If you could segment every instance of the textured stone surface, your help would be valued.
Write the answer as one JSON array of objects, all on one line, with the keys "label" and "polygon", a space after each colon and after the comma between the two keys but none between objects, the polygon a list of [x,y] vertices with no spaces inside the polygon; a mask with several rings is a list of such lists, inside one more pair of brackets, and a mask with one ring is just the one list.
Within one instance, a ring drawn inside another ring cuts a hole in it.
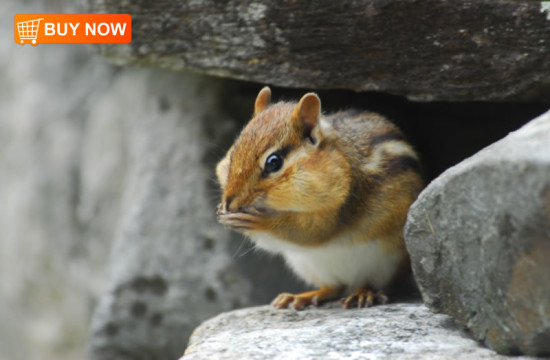
[{"label": "textured stone surface", "polygon": [[90,0],[91,11],[130,13],[133,19],[133,42],[126,46],[102,46],[100,52],[120,64],[147,64],[176,70],[187,69],[208,74],[289,87],[326,88],[345,88],[361,91],[372,90],[407,96],[411,99],[464,101],[471,100],[498,100],[513,99],[546,101],[550,93],[550,8],[539,1],[493,0],[468,1],[418,0],[407,1],[393,0],[330,1],[326,0],[313,2],[287,1],[283,2],[232,0],[221,3],[213,0],[193,1],[135,2]]},{"label": "textured stone surface", "polygon": [[502,353],[550,354],[550,133],[550,111],[520,129],[445,172],[428,186],[411,208],[405,231],[405,239],[412,258],[413,269],[425,302],[432,309],[450,314],[460,326],[469,329],[475,338]]},{"label": "textured stone surface", "polygon": [[336,302],[317,309],[311,309],[299,312],[288,310],[275,310],[268,306],[238,310],[222,314],[205,322],[194,331],[182,360],[231,359],[383,359],[506,359],[463,335],[454,327],[449,317],[445,315],[432,314],[422,303],[398,303],[365,309],[345,310]]}]

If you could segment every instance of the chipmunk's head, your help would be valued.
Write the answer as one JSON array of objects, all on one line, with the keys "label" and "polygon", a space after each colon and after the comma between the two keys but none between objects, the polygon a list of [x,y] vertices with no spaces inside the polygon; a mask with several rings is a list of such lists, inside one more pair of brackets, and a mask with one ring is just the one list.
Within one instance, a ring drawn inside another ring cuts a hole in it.
[{"label": "chipmunk's head", "polygon": [[219,209],[225,213],[256,213],[266,216],[280,212],[302,212],[313,211],[342,206],[349,191],[349,166],[340,153],[331,146],[331,129],[322,122],[320,98],[312,92],[303,96],[298,103],[280,103],[270,104],[271,92],[267,86],[261,90],[256,99],[253,116],[225,157],[218,165],[216,171],[223,193]]}]

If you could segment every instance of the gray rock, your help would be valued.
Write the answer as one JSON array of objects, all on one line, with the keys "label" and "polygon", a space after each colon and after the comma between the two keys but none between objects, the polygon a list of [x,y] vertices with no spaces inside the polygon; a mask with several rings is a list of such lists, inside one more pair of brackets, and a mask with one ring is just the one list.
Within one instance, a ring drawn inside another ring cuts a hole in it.
[{"label": "gray rock", "polygon": [[[271,297],[290,276],[272,277],[273,273],[280,273],[282,264],[264,260],[260,271],[250,269],[251,264],[238,257],[244,251],[230,244],[231,233],[215,222],[215,209],[220,196],[214,177],[215,164],[225,151],[224,143],[228,143],[236,131],[235,114],[246,108],[243,119],[248,118],[254,97],[243,95],[243,84],[210,77],[157,70],[129,69],[117,75],[105,96],[98,101],[89,122],[84,146],[87,150],[83,164],[89,183],[104,189],[104,197],[115,196],[103,183],[119,183],[122,199],[116,217],[117,230],[110,258],[107,289],[100,299],[94,315],[88,353],[90,359],[169,359],[181,355],[185,345],[183,341],[200,322],[221,312],[266,300],[265,296]],[[92,202],[89,208],[81,209],[82,216],[98,211]],[[101,169],[111,170],[103,173],[93,172]],[[108,162],[113,168],[99,165]]]},{"label": "gray rock", "polygon": [[17,13],[85,13],[70,0],[52,2],[7,0],[0,2],[0,33],[6,41],[0,42],[0,360],[71,360],[84,358],[87,344],[90,358],[175,358],[182,354],[187,336],[202,321],[222,311],[249,304],[265,303],[279,291],[290,275],[273,278],[272,273],[285,274],[281,262],[256,256],[242,256],[251,248],[239,237],[235,238],[215,222],[215,208],[219,194],[214,178],[214,165],[230,144],[241,122],[250,116],[255,95],[261,86],[155,69],[118,69],[83,45],[40,44],[36,47],[13,44],[13,15]]},{"label": "gray rock", "polygon": [[475,341],[469,339],[455,329],[448,315],[433,314],[421,303],[399,303],[363,309],[346,310],[336,303],[331,303],[319,309],[310,309],[299,312],[288,310],[276,310],[268,306],[245,309],[225,313],[205,322],[194,331],[182,360],[231,359],[417,359],[502,359],[506,358],[478,345]]},{"label": "gray rock", "polygon": [[[37,47],[19,46],[5,40],[0,45],[0,360],[70,360],[83,358],[87,340],[89,357],[97,359],[176,358],[183,350],[186,336],[201,321],[221,311],[248,304],[266,303],[279,291],[293,291],[297,289],[280,263],[264,255],[250,253],[250,246],[238,236],[231,235],[215,223],[214,210],[219,197],[212,170],[240,126],[249,116],[259,84],[245,84],[153,69],[115,68],[82,45],[41,44]],[[4,40],[13,37],[13,13],[86,13],[71,0],[58,0],[53,2],[4,0],[0,4],[0,31]],[[93,322],[88,342],[89,323]]]},{"label": "gray rock", "polygon": [[[119,212],[118,229],[111,255],[108,290],[101,298],[95,312],[90,343],[90,359],[141,359],[172,358],[182,351],[181,338],[186,336],[198,322],[215,314],[247,303],[248,283],[233,263],[228,250],[228,234],[220,227],[214,227],[214,206],[210,199],[209,171],[205,167],[204,160],[210,145],[216,143],[216,136],[224,133],[224,120],[228,127],[232,122],[219,111],[218,101],[223,98],[221,80],[161,71],[136,70],[126,71],[115,79],[110,90],[97,105],[89,133],[96,147],[105,146],[100,140],[107,132],[119,129],[119,143],[124,146],[122,150],[106,152],[106,156],[125,156],[125,168],[122,179],[122,202]],[[220,123],[219,131],[209,139],[206,130],[213,127],[213,122]],[[91,154],[97,155],[109,150],[96,148]]]},{"label": "gray rock", "polygon": [[[0,2],[0,55],[0,360],[69,360],[82,359],[87,338],[92,305],[102,291],[105,267],[114,230],[112,219],[116,214],[118,198],[115,193],[105,196],[96,192],[104,189],[88,187],[84,195],[81,181],[88,181],[81,171],[82,145],[87,120],[96,103],[108,87],[116,69],[99,56],[95,56],[82,45],[59,45],[19,46],[13,42],[14,13],[79,13],[85,10],[76,6],[72,0],[55,1],[55,6],[46,8],[43,1],[29,1],[5,0]],[[108,221],[95,224],[93,228],[101,228],[102,236],[91,235],[88,225],[79,218],[79,206],[90,200],[103,207],[102,217]],[[95,171],[105,174],[105,167],[99,166]],[[109,196],[109,204],[101,200]]]},{"label": "gray rock", "polygon": [[445,172],[425,189],[411,208],[405,230],[405,240],[412,259],[413,270],[426,304],[434,310],[450,314],[460,326],[469,330],[475,338],[501,353],[514,354],[550,355],[550,111],[520,129]]},{"label": "gray rock", "polygon": [[427,101],[438,100],[464,101],[473,100],[532,100],[547,101],[550,91],[550,28],[550,6],[540,1],[499,1],[489,0],[469,1],[414,0],[410,1],[387,0],[283,2],[232,0],[221,3],[213,0],[194,1],[180,0],[158,3],[91,0],[91,10],[97,12],[125,12],[133,16],[133,37],[130,45],[101,45],[101,52],[118,64],[145,64],[177,70],[189,69],[207,74],[288,87],[325,88],[342,88],[360,91],[373,90],[406,96],[410,99]]}]

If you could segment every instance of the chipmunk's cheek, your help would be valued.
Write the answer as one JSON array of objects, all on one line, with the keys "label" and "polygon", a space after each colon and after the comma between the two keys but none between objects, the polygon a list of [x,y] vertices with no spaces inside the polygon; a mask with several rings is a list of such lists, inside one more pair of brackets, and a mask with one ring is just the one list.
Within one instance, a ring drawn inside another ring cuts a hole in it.
[{"label": "chipmunk's cheek", "polygon": [[277,179],[277,181],[270,182],[268,190],[263,193],[263,196],[259,197],[258,201],[266,208],[271,209],[278,211],[284,211],[288,210],[288,207],[291,202],[291,193],[287,182],[284,182]]},{"label": "chipmunk's cheek", "polygon": [[300,191],[295,188],[287,186],[282,186],[269,192],[269,196],[265,200],[265,206],[271,209],[275,209],[279,211],[287,211],[302,212],[315,209],[317,202],[312,194],[307,194]]}]

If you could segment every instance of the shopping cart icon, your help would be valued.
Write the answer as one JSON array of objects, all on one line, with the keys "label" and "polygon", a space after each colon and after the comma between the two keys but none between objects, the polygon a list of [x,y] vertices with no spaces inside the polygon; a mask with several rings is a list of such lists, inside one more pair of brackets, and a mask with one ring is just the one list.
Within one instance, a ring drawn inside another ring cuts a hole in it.
[{"label": "shopping cart icon", "polygon": [[41,18],[40,19],[28,20],[30,21],[17,22],[17,26],[20,42],[22,45],[26,42],[31,42],[33,46],[37,46],[37,38],[40,21],[45,19]]}]

